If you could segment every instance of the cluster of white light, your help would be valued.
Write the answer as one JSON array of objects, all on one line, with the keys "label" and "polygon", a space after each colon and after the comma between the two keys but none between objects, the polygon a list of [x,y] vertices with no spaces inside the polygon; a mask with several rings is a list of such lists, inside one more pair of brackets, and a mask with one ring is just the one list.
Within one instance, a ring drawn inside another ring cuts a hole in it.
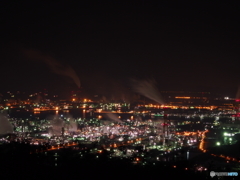
[{"label": "cluster of white light", "polygon": [[232,133],[226,133],[225,131],[224,136],[234,136],[234,134]]}]

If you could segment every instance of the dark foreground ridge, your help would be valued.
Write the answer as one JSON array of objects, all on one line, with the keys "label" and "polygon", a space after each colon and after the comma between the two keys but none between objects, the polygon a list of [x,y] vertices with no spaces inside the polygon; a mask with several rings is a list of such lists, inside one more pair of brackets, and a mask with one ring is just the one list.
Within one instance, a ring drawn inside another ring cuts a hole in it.
[{"label": "dark foreground ridge", "polygon": [[[0,151],[1,175],[2,179],[12,179],[16,178],[31,179],[56,179],[60,178],[83,179],[91,179],[95,178],[102,179],[130,179],[134,178],[137,179],[191,179],[212,179],[209,175],[209,171],[197,172],[194,170],[192,162],[188,161],[181,161],[173,163],[161,162],[153,164],[147,164],[144,166],[139,164],[133,164],[131,159],[114,158],[110,159],[104,153],[96,159],[96,155],[85,153],[83,157],[77,152],[70,149],[64,149],[52,152],[47,154],[43,153],[30,154],[28,145],[22,144],[11,143],[6,146],[1,145]],[[55,156],[56,152],[59,156]]]}]

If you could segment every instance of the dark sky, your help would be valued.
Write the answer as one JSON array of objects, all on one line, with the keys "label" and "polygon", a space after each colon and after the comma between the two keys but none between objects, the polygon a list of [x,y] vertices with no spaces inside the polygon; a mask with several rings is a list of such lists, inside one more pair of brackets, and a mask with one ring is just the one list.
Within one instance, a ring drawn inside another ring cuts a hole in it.
[{"label": "dark sky", "polygon": [[[59,63],[63,72],[65,67],[71,66],[75,71],[81,82],[81,87],[91,93],[104,93],[124,91],[128,86],[129,77],[142,79],[151,78],[157,81],[160,90],[216,90],[226,93],[236,93],[240,77],[239,70],[240,24],[239,26],[240,6],[232,2],[195,1],[191,3],[175,3],[167,1],[146,1],[142,0],[134,1],[98,1],[81,1],[81,3],[73,3],[66,1],[62,3],[42,1],[7,2],[1,1],[0,11],[1,15],[0,44],[1,72],[1,91],[10,90],[20,90],[24,89],[35,90],[46,88],[62,91],[77,88],[73,80],[69,77],[53,72],[52,68],[48,66],[46,58],[50,58]],[[34,51],[42,53],[42,58],[30,58],[23,52]]]}]

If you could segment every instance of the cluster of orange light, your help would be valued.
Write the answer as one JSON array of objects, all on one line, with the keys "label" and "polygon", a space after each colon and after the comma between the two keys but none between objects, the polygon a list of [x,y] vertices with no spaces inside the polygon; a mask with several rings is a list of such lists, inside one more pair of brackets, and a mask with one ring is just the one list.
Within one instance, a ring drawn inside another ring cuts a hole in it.
[{"label": "cluster of orange light", "polygon": [[[61,145],[51,146],[52,147],[46,150],[40,150],[36,149],[36,153],[41,152],[54,150],[62,148],[65,146],[73,146],[78,145],[74,142],[70,143],[68,143],[64,145],[60,146]],[[31,152],[30,154],[32,154]]]},{"label": "cluster of orange light", "polygon": [[[139,107],[142,106],[148,107],[159,108],[161,107],[162,108],[179,109],[177,108],[186,109],[192,108],[201,109],[207,109],[211,110],[217,108],[217,106],[196,106],[192,107],[179,105],[171,105],[171,102],[170,105],[160,105],[162,106],[150,104],[148,105],[138,105]],[[174,97],[177,99],[191,99],[191,97]]]},{"label": "cluster of orange light", "polygon": [[190,99],[190,97],[174,97],[177,99]]},{"label": "cluster of orange light", "polygon": [[199,149],[203,151],[203,152],[207,152],[206,151],[204,148],[204,138],[206,137],[205,134],[209,131],[207,130],[203,132],[201,142],[199,146]]},{"label": "cluster of orange light", "polygon": [[185,132],[179,132],[175,134],[179,135],[183,135],[186,136],[195,135],[198,133],[196,132],[187,132],[183,131]]},{"label": "cluster of orange light", "polygon": [[92,102],[92,100],[88,99],[84,99],[84,102]]},{"label": "cluster of orange light", "polygon": [[43,107],[39,108],[34,108],[34,111],[38,112],[36,111],[41,111],[54,110],[58,110],[60,108],[56,107],[55,109],[51,109],[46,107]]},{"label": "cluster of orange light", "polygon": [[225,156],[221,154],[222,155],[211,154],[212,156],[224,158],[228,161],[227,162],[228,164],[230,160],[231,161],[240,162],[240,160],[235,159],[237,158],[228,157],[230,156]]},{"label": "cluster of orange light", "polygon": [[145,105],[145,107],[158,107],[159,108],[161,106],[157,105],[149,104],[150,105]]}]

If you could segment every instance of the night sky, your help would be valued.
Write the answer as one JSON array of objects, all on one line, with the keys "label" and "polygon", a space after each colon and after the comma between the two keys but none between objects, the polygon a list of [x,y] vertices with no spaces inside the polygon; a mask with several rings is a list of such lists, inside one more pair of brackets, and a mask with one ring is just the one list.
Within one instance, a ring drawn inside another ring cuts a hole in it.
[{"label": "night sky", "polygon": [[[159,90],[220,91],[228,95],[234,95],[240,83],[239,63],[240,53],[240,27],[239,23],[240,13],[240,5],[232,2],[202,1],[195,1],[191,3],[159,1],[146,1],[142,0],[134,1],[97,1],[81,1],[81,3],[71,3],[67,1],[62,3],[42,1],[29,1],[15,2],[1,1],[0,12],[0,19],[1,27],[0,32],[1,84],[0,91],[13,90],[40,90],[45,88],[65,92],[78,88],[73,79],[59,70],[65,72],[66,68],[72,68],[81,81],[81,90],[94,94],[108,94],[112,92],[119,93],[128,91],[130,78],[145,79],[155,79],[158,83]],[[50,64],[57,63],[57,70]],[[29,51],[33,53],[29,57]]]}]

